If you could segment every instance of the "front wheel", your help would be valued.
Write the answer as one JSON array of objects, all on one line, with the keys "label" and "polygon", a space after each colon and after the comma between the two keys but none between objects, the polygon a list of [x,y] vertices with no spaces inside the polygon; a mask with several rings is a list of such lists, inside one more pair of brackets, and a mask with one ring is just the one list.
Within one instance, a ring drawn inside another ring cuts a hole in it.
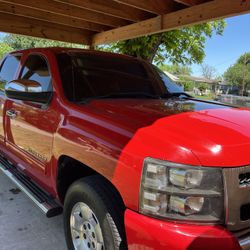
[{"label": "front wheel", "polygon": [[124,207],[117,194],[106,180],[99,176],[89,176],[81,179],[73,183],[68,190],[66,195],[64,207],[64,226],[67,245],[69,250],[127,250],[123,220],[124,214]]}]

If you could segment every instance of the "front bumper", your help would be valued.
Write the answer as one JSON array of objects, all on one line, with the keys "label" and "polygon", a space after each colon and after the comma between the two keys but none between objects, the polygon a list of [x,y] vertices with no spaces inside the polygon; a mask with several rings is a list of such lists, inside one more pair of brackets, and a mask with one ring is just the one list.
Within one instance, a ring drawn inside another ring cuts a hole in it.
[{"label": "front bumper", "polygon": [[125,213],[125,224],[128,246],[130,250],[164,250],[168,249],[171,250],[242,250],[240,249],[249,250],[248,241],[240,240],[240,243],[247,243],[241,247],[238,240],[234,235],[224,228],[219,226],[205,225],[183,224],[159,220],[145,216],[127,209]]}]

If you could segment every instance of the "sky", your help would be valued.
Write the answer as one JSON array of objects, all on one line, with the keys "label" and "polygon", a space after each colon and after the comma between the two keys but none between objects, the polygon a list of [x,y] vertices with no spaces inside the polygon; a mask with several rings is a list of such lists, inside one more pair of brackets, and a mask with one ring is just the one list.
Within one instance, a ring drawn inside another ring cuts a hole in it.
[{"label": "sky", "polygon": [[[206,56],[203,63],[207,64],[214,67],[217,71],[217,75],[222,75],[230,65],[234,64],[239,57],[246,52],[250,52],[250,14],[246,14],[244,15],[228,18],[226,20],[227,25],[222,36],[215,35],[211,38],[208,38],[206,43],[205,52]],[[201,65],[192,65],[193,75],[197,76],[201,76]],[[4,33],[0,33],[0,40],[4,35]]]},{"label": "sky", "polygon": [[[205,63],[214,67],[217,71],[220,76],[225,72],[228,67],[235,63],[235,62],[240,56],[246,52],[250,52],[250,13],[245,15],[237,16],[236,17],[228,18],[226,20],[227,25],[222,36],[214,35],[211,39],[207,39],[205,50],[206,56],[204,62]],[[197,76],[201,76],[201,69],[200,65],[193,65],[192,67],[193,75]]]}]

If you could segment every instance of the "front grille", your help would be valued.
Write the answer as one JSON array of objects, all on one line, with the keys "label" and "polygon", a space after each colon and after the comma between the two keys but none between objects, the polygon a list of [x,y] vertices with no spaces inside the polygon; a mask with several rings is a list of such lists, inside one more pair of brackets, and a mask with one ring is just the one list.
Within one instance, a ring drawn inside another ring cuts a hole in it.
[{"label": "front grille", "polygon": [[250,165],[245,167],[231,168],[227,168],[223,169],[225,190],[226,194],[225,193],[226,215],[226,224],[228,229],[232,231],[238,231],[250,227]]},{"label": "front grille", "polygon": [[250,174],[249,172],[247,173],[243,173],[239,175],[239,185],[242,187],[250,186]]}]

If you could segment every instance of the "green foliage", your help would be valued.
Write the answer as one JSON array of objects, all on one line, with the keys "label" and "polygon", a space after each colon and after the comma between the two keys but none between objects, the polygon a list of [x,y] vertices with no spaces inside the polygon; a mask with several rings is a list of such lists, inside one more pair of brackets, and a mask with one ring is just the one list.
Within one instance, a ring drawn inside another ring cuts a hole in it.
[{"label": "green foliage", "polygon": [[246,52],[245,54],[241,55],[239,59],[238,58],[237,63],[247,65],[245,64],[249,65],[250,63],[250,52]]},{"label": "green foliage", "polygon": [[240,56],[240,57],[236,62],[235,64],[228,68],[226,72],[224,73],[224,77],[228,84],[239,86],[241,90],[241,94],[243,94],[248,86],[250,86],[250,53],[245,53],[244,55]]},{"label": "green foliage", "polygon": [[159,67],[161,70],[169,72],[175,75],[190,75],[192,74],[192,70],[191,67],[185,66],[184,66],[177,64],[170,65],[162,64],[164,65],[160,65]]},{"label": "green foliage", "polygon": [[115,43],[108,46],[100,47],[104,50],[113,51],[133,56],[139,57],[152,62],[153,60],[157,64],[161,64],[167,59],[174,64],[183,64],[200,63],[203,61],[205,54],[204,50],[205,46],[206,39],[213,36],[215,34],[222,35],[225,27],[225,20],[220,20],[203,24],[199,24],[194,26],[189,27],[170,31],[159,34],[151,35]]},{"label": "green foliage", "polygon": [[179,79],[179,81],[184,88],[185,91],[193,91],[194,87],[195,87],[195,83],[188,78],[187,76],[183,75],[181,76],[179,76],[180,81]]},{"label": "green foliage", "polygon": [[185,91],[193,91],[194,87],[194,83],[191,81],[186,81],[182,83],[183,86]]},{"label": "green foliage", "polygon": [[209,88],[209,87],[206,83],[202,83],[200,84],[199,84],[198,88],[202,93],[206,91],[205,90]]},{"label": "green foliage", "polygon": [[57,41],[50,40],[37,38],[20,35],[11,34],[7,34],[3,39],[4,42],[10,46],[15,50],[28,49],[28,48],[41,47],[75,47],[84,48],[84,46],[75,44]]},{"label": "green foliage", "polygon": [[1,42],[0,43],[0,61],[4,55],[12,51],[14,49],[12,47],[5,43]]}]

